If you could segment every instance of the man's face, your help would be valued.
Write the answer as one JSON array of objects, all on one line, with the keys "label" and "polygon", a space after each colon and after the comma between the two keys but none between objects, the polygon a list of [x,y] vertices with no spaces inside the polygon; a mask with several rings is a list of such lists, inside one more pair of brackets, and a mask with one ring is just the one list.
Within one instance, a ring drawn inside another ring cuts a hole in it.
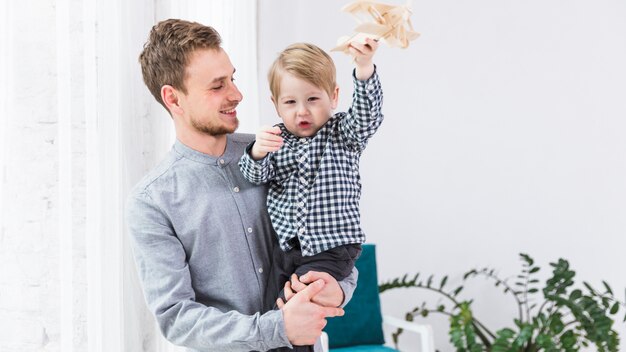
[{"label": "man's face", "polygon": [[280,91],[279,96],[275,99],[273,98],[277,112],[282,119],[286,127],[290,132],[299,137],[309,137],[315,135],[319,130],[329,119],[333,110],[337,107],[338,91],[336,87],[331,98],[324,89],[323,89],[312,84],[289,73],[284,72],[280,82]]},{"label": "man's face", "polygon": [[184,84],[187,90],[187,94],[179,94],[179,103],[183,111],[182,118],[183,125],[196,131],[214,136],[232,133],[236,130],[239,122],[237,118],[236,107],[242,99],[242,95],[234,83],[234,74],[235,70],[227,54],[221,49],[200,49],[194,52],[186,69]]}]

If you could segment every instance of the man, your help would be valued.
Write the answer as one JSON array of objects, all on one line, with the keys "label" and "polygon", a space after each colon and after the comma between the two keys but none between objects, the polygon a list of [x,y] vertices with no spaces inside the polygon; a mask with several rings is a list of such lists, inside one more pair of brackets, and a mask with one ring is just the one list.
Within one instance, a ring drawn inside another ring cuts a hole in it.
[{"label": "man", "polygon": [[172,117],[177,139],[172,150],[162,163],[142,179],[132,192],[127,205],[127,218],[134,255],[147,303],[167,340],[195,351],[263,351],[280,347],[311,344],[317,340],[325,323],[325,318],[342,315],[343,311],[339,306],[349,300],[356,283],[356,272],[339,283],[326,273],[310,272],[285,284],[286,302],[278,302],[279,310],[271,310],[264,302],[265,295],[277,296],[278,292],[265,292],[273,251],[280,251],[266,209],[266,188],[249,184],[240,173],[237,162],[254,135],[233,134],[238,125],[236,108],[243,97],[234,83],[234,68],[223,49],[219,35],[213,28],[181,20],[166,20],[154,26],[139,58],[145,83],[158,102],[166,108]]}]

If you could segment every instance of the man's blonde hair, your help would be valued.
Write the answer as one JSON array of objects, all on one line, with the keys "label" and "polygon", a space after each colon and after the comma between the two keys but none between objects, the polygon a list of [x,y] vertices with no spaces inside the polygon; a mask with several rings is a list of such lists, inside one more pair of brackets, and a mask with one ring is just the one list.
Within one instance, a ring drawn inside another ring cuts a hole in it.
[{"label": "man's blonde hair", "polygon": [[336,86],[336,69],[332,58],[322,49],[312,44],[306,43],[296,43],[289,46],[281,52],[270,68],[268,75],[268,79],[272,96],[276,101],[280,93],[280,83],[282,76],[285,72],[293,75],[298,78],[302,79],[326,91],[331,99]]},{"label": "man's blonde hair", "polygon": [[139,57],[144,81],[146,85],[156,100],[168,110],[161,98],[161,86],[170,85],[185,94],[187,93],[184,83],[186,68],[194,51],[198,49],[210,49],[219,50],[221,46],[221,37],[214,28],[194,22],[176,19],[168,19],[154,25]]}]

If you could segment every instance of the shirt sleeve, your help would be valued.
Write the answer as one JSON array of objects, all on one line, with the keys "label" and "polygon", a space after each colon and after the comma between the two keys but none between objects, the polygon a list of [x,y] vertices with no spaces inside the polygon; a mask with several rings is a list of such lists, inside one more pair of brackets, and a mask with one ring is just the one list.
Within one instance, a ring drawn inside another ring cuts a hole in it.
[{"label": "shirt sleeve", "polygon": [[275,170],[271,161],[272,153],[268,153],[266,157],[258,161],[253,160],[250,154],[251,149],[254,143],[253,142],[247,146],[245,152],[240,159],[239,164],[240,169],[244,177],[250,182],[257,185],[266,183],[275,177]]},{"label": "shirt sleeve", "polygon": [[352,104],[346,115],[341,121],[339,125],[339,129],[342,136],[349,145],[360,151],[364,150],[368,140],[377,130],[383,121],[382,106],[383,98],[382,89],[376,69],[369,79],[363,81],[356,79],[354,71],[353,72],[354,91],[353,92]]},{"label": "shirt sleeve", "polygon": [[343,308],[349,303],[352,298],[354,292],[356,288],[359,273],[356,267],[353,267],[351,274],[342,280],[338,282],[344,293],[344,300],[340,307]]},{"label": "shirt sleeve", "polygon": [[291,347],[285,333],[282,311],[275,310],[262,314],[245,315],[235,311],[223,311],[197,302],[184,249],[176,236],[167,216],[158,208],[147,193],[141,193],[130,197],[126,205],[126,217],[134,257],[148,307],[155,316],[159,327],[164,336],[174,344],[204,351],[228,351],[232,352],[257,350],[262,351],[285,346]]}]

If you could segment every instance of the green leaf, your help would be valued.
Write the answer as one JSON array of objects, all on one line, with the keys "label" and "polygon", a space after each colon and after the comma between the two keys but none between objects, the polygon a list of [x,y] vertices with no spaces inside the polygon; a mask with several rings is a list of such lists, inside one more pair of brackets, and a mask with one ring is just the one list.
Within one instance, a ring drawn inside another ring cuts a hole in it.
[{"label": "green leaf", "polygon": [[574,289],[570,294],[570,300],[578,300],[582,295],[582,291],[579,289]]},{"label": "green leaf", "polygon": [[534,261],[529,255],[524,253],[519,253],[520,257],[529,265],[533,265]]},{"label": "green leaf", "polygon": [[619,302],[615,302],[611,308],[610,313],[612,315],[617,313],[619,309]]},{"label": "green leaf", "polygon": [[444,276],[440,284],[440,288],[438,289],[442,290],[446,283],[448,278],[448,276]]},{"label": "green leaf", "polygon": [[540,271],[540,267],[534,267],[530,269],[529,274],[533,274],[538,272]]},{"label": "green leaf", "polygon": [[473,269],[469,271],[464,274],[463,279],[464,280],[465,280],[470,276],[475,275],[477,273],[476,269]]},{"label": "green leaf", "polygon": [[603,284],[606,290],[606,292],[612,295],[613,295],[613,291],[612,290],[606,281],[602,281]]},{"label": "green leaf", "polygon": [[462,290],[463,288],[463,286],[460,286],[456,288],[452,294],[452,296],[456,297]]}]

